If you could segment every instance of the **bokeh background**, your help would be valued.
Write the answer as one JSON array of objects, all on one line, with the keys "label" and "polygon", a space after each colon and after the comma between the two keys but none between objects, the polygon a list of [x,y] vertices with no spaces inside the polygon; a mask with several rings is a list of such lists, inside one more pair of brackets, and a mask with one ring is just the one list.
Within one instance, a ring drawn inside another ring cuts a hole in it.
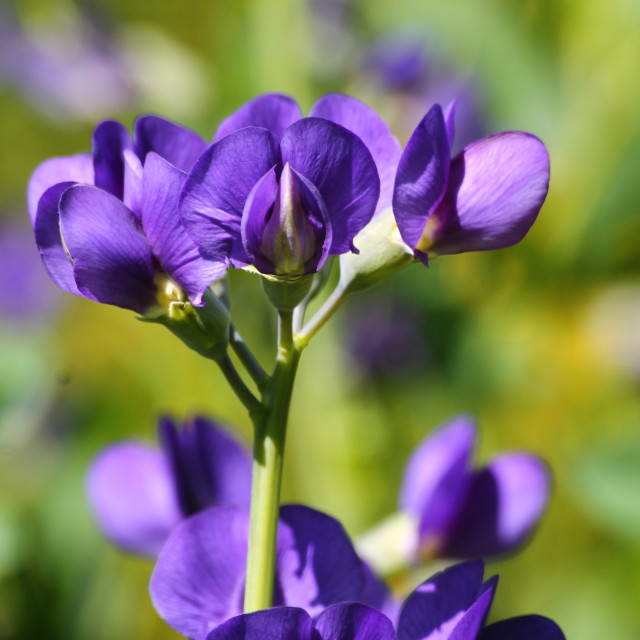
[{"label": "bokeh background", "polygon": [[[178,637],[154,613],[146,590],[152,564],[115,551],[97,533],[84,497],[84,478],[88,464],[102,446],[122,438],[154,439],[157,416],[164,411],[180,418],[200,412],[222,420],[248,441],[250,422],[214,367],[187,350],[164,329],[139,323],[132,313],[64,295],[47,278],[34,249],[25,206],[25,188],[31,170],[45,158],[89,149],[92,127],[103,118],[117,118],[130,125],[137,114],[153,112],[181,122],[210,139],[220,119],[259,92],[290,92],[306,109],[326,91],[344,91],[365,100],[388,118],[403,141],[433,101],[459,100],[459,144],[507,128],[531,131],[546,141],[552,160],[551,191],[537,223],[520,246],[491,254],[470,254],[436,259],[428,270],[414,265],[377,288],[352,298],[305,352],[292,411],[284,492],[286,500],[306,502],[339,517],[355,536],[394,510],[404,462],[417,442],[442,421],[464,411],[478,416],[481,438],[479,461],[508,449],[529,449],[549,460],[555,474],[553,504],[535,537],[519,556],[488,567],[502,576],[492,618],[536,612],[557,619],[570,639],[635,638],[640,634],[640,171],[640,5],[634,0],[455,0],[427,2],[420,0],[233,0],[174,2],[1,0],[0,19],[0,637],[9,639],[142,640]],[[236,272],[231,279],[234,314],[243,333],[265,364],[271,364],[274,320],[254,276]]]}]

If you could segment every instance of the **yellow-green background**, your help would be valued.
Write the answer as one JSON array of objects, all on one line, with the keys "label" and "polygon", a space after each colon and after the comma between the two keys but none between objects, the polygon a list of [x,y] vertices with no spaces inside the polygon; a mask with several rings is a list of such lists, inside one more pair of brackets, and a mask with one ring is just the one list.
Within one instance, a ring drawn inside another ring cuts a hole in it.
[{"label": "yellow-green background", "polygon": [[[640,634],[640,211],[640,5],[634,0],[473,1],[374,0],[357,2],[349,41],[328,43],[306,3],[293,1],[202,0],[142,2],[106,0],[92,4],[107,20],[115,42],[136,59],[139,96],[123,110],[106,114],[130,125],[137,113],[155,112],[180,121],[210,138],[221,118],[258,92],[290,92],[306,108],[326,90],[362,91],[355,58],[378,37],[407,25],[435,44],[443,60],[479,85],[490,130],[523,129],[539,135],[549,147],[552,164],[551,190],[539,220],[521,245],[495,254],[471,254],[437,259],[429,270],[413,266],[367,295],[382,306],[388,298],[419,312],[431,355],[414,373],[371,384],[363,380],[342,350],[345,308],[304,354],[292,410],[284,490],[286,500],[303,501],[339,517],[354,535],[393,510],[404,461],[413,446],[432,428],[455,413],[472,412],[480,420],[482,461],[502,450],[525,448],[545,456],[554,470],[554,495],[548,514],[528,548],[515,558],[488,567],[502,576],[492,618],[535,612],[554,618],[575,640],[628,639]],[[250,425],[216,368],[186,350],[166,330],[137,322],[133,313],[60,294],[59,309],[34,327],[0,324],[0,637],[78,640],[141,640],[177,637],[155,616],[146,589],[152,564],[120,554],[98,536],[85,503],[83,481],[88,463],[101,446],[129,435],[152,439],[158,414],[205,412],[232,425],[247,439]],[[93,119],[52,119],[24,99],[18,88],[0,86],[0,215],[26,223],[24,191],[31,170],[45,158],[89,149]],[[268,364],[274,323],[254,276],[238,272],[232,279],[233,311],[248,341]],[[20,20],[31,28],[56,29],[61,16],[85,4],[28,0],[14,3]],[[347,57],[335,76],[326,65],[334,46],[344,45]],[[366,99],[379,110],[389,109],[389,95],[367,90]]]}]

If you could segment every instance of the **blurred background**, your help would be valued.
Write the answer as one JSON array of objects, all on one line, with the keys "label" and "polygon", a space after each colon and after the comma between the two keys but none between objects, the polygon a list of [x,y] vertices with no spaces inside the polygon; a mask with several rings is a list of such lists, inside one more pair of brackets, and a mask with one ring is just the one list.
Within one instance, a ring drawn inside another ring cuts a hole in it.
[{"label": "blurred background", "polygon": [[[177,638],[153,611],[146,588],[153,564],[115,551],[99,536],[85,502],[84,479],[89,462],[103,446],[121,438],[155,439],[156,419],[163,411],[181,419],[198,411],[222,420],[248,441],[251,425],[214,366],[187,350],[164,329],[137,322],[133,313],[66,295],[48,280],[33,244],[24,199],[29,174],[44,158],[89,150],[92,127],[103,118],[116,118],[130,125],[139,113],[157,113],[186,124],[210,140],[220,119],[260,92],[290,92],[306,109],[325,92],[342,91],[363,99],[387,117],[403,142],[433,101],[459,100],[458,146],[491,132],[518,128],[535,133],[546,142],[552,158],[552,189],[538,221],[522,244],[500,252],[443,257],[426,269],[414,265],[375,289],[352,298],[304,354],[292,410],[284,493],[288,501],[302,501],[337,516],[355,536],[394,510],[404,463],[413,447],[437,425],[457,413],[470,412],[480,420],[480,462],[504,450],[527,449],[542,455],[553,466],[555,491],[549,512],[529,546],[516,557],[488,567],[502,576],[492,614],[493,619],[534,612],[555,618],[570,639],[633,638],[640,632],[640,130],[640,4],[632,0],[506,0],[427,2],[420,0],[280,0],[233,0],[175,2],[0,0],[0,638],[104,640]],[[271,366],[274,320],[254,276],[232,273],[233,313],[243,334],[265,365]]]}]

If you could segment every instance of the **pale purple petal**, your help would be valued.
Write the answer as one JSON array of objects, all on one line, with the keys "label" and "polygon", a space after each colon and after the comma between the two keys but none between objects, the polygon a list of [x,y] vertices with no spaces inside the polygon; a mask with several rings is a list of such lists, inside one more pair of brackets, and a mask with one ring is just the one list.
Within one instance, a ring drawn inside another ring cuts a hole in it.
[{"label": "pale purple petal", "polygon": [[451,633],[448,640],[475,640],[481,630],[484,626],[494,597],[498,580],[498,576],[494,576],[482,585],[479,596],[460,619]]},{"label": "pale purple petal", "polygon": [[441,107],[435,104],[424,117],[410,138],[400,160],[396,177],[393,201],[394,215],[402,238],[409,247],[415,249],[421,239],[426,223],[444,195],[449,174],[450,154],[447,129]]},{"label": "pale purple petal", "polygon": [[549,179],[549,157],[543,143],[533,135],[520,132],[504,132],[472,144],[453,160],[446,193],[436,213],[439,226],[434,234],[435,240],[428,252],[435,254],[452,254],[469,251],[498,249],[512,245],[522,240],[534,222],[547,194]]},{"label": "pale purple petal", "polygon": [[487,556],[506,553],[513,550],[525,541],[542,517],[549,499],[550,489],[550,476],[546,464],[533,455],[514,453],[498,457],[485,468],[475,472],[466,498],[461,506],[460,513],[449,532],[442,550],[442,555],[461,558]]},{"label": "pale purple petal", "polygon": [[100,529],[113,543],[130,552],[152,556],[158,554],[171,530],[182,518],[177,502],[172,475],[164,458],[159,451],[143,444],[134,442],[125,442],[106,448],[92,464],[87,480],[87,490],[90,504]]},{"label": "pale purple petal", "polygon": [[238,616],[231,619],[219,626],[208,635],[206,640],[316,640],[317,634],[313,631],[311,618],[304,610],[290,607],[277,607],[271,609],[258,611]]},{"label": "pale purple petal", "polygon": [[453,148],[455,136],[455,121],[457,102],[454,100],[447,104],[443,110],[443,115],[445,122],[447,133],[448,140],[450,149]]},{"label": "pale purple petal", "polygon": [[490,625],[478,635],[478,640],[565,640],[565,636],[557,624],[548,618],[536,615],[526,615],[497,622]]},{"label": "pale purple petal", "polygon": [[337,604],[328,608],[320,614],[314,624],[322,640],[396,640],[396,635],[391,621],[379,611],[367,605],[356,603],[348,603],[344,604]]},{"label": "pale purple petal", "polygon": [[327,119],[355,133],[365,144],[369,150],[377,167],[380,181],[380,195],[376,209],[377,213],[390,206],[392,201],[395,176],[402,150],[397,138],[393,136],[387,124],[376,112],[365,104],[354,98],[340,94],[329,94],[319,99],[311,109],[310,116]]},{"label": "pale purple petal", "polygon": [[39,200],[47,189],[59,183],[65,182],[93,184],[93,164],[91,154],[83,153],[72,156],[51,158],[45,161],[36,168],[32,174],[29,183],[27,197],[28,209],[32,224],[34,224]]},{"label": "pale purple petal", "polygon": [[283,134],[281,145],[283,163],[288,163],[317,188],[326,206],[333,233],[330,254],[342,254],[353,248],[353,238],[368,223],[375,211],[380,191],[380,185],[375,162],[363,142],[354,134],[340,126],[319,118],[306,118],[291,125]]},{"label": "pale purple petal", "polygon": [[456,565],[437,574],[421,585],[407,598],[401,610],[398,625],[398,640],[448,640],[451,632],[476,600],[481,590],[483,574],[483,564],[480,560]]},{"label": "pale purple petal", "polygon": [[364,589],[365,579],[362,564],[341,524],[333,518],[318,511],[299,505],[281,506],[276,565],[276,596],[280,590],[282,601],[274,603],[302,607],[312,616],[316,615],[329,605],[346,601],[358,601]]},{"label": "pale purple petal", "polygon": [[53,281],[62,289],[70,293],[82,296],[76,284],[72,264],[63,246],[60,230],[59,204],[62,194],[76,183],[70,182],[62,182],[55,185],[46,190],[39,200],[37,211],[34,222],[34,229],[36,244],[46,270]]},{"label": "pale purple petal", "polygon": [[160,117],[154,116],[143,116],[136,121],[134,130],[135,144],[135,149],[138,156],[144,163],[149,152],[154,152],[180,170],[188,172],[207,146],[205,140],[191,130]]},{"label": "pale purple petal", "polygon": [[205,261],[200,255],[194,243],[187,234],[178,212],[178,199],[186,174],[153,152],[147,155],[143,177],[142,225],[147,239],[165,271],[183,288],[195,304],[200,304],[203,293],[210,284],[224,273],[226,266],[224,261]]},{"label": "pale purple petal", "polygon": [[205,258],[216,261],[228,260],[236,266],[246,264],[248,259],[242,243],[240,226],[245,203],[254,186],[280,159],[272,134],[264,129],[249,127],[233,133],[209,147],[195,164],[184,185],[180,199],[180,213],[187,231]]},{"label": "pale purple petal", "polygon": [[202,512],[182,522],[174,528],[159,556],[150,583],[150,591],[153,605],[164,620],[180,633],[194,640],[204,640],[213,629],[228,619],[241,613],[244,589],[248,528],[249,520],[247,512],[231,507],[215,507]]},{"label": "pale purple petal", "polygon": [[214,141],[218,141],[224,137],[240,129],[247,127],[259,127],[267,129],[272,133],[276,141],[280,140],[285,129],[302,117],[300,109],[296,102],[291,97],[281,94],[267,94],[257,97],[246,103],[221,123],[215,135]]},{"label": "pale purple petal", "polygon": [[419,530],[420,544],[426,548],[433,544],[437,547],[448,528],[459,512],[468,490],[471,477],[470,465],[475,439],[475,425],[469,417],[461,416],[450,421],[423,440],[411,457],[407,466],[400,496],[400,508],[419,518]]},{"label": "pale purple petal", "polygon": [[155,301],[154,269],[150,247],[137,225],[134,215],[120,200],[103,190],[90,186],[73,186],[65,191],[60,200],[60,221],[62,236],[73,260],[75,280],[81,293],[98,301],[130,309],[143,314]]},{"label": "pale purple petal", "polygon": [[215,423],[203,417],[197,417],[179,429],[169,418],[163,417],[159,423],[159,438],[172,470],[178,498],[184,515],[190,515],[211,506],[249,506],[251,482],[251,459],[247,451],[231,434]]}]

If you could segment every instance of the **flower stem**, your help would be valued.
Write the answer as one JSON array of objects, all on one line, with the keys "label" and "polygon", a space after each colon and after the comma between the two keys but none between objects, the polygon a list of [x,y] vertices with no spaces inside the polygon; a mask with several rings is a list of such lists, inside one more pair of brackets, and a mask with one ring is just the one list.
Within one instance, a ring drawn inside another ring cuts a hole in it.
[{"label": "flower stem", "polygon": [[242,337],[232,324],[231,324],[229,343],[251,377],[260,390],[268,381],[269,377],[246,344]]},{"label": "flower stem", "polygon": [[253,394],[247,386],[237,371],[227,352],[223,355],[215,360],[229,384],[239,399],[245,407],[251,416],[256,416],[260,415],[262,407],[261,403]]},{"label": "flower stem", "polygon": [[300,348],[304,348],[315,334],[319,331],[338,309],[344,301],[349,293],[348,290],[338,285],[315,315],[312,318],[295,337],[296,343]]},{"label": "flower stem", "polygon": [[264,412],[254,421],[255,429],[250,525],[244,607],[245,613],[270,607],[273,599],[274,576],[281,479],[289,408],[300,352],[294,345],[293,338],[292,311],[280,311],[278,321],[278,352],[274,372],[263,398]]}]

